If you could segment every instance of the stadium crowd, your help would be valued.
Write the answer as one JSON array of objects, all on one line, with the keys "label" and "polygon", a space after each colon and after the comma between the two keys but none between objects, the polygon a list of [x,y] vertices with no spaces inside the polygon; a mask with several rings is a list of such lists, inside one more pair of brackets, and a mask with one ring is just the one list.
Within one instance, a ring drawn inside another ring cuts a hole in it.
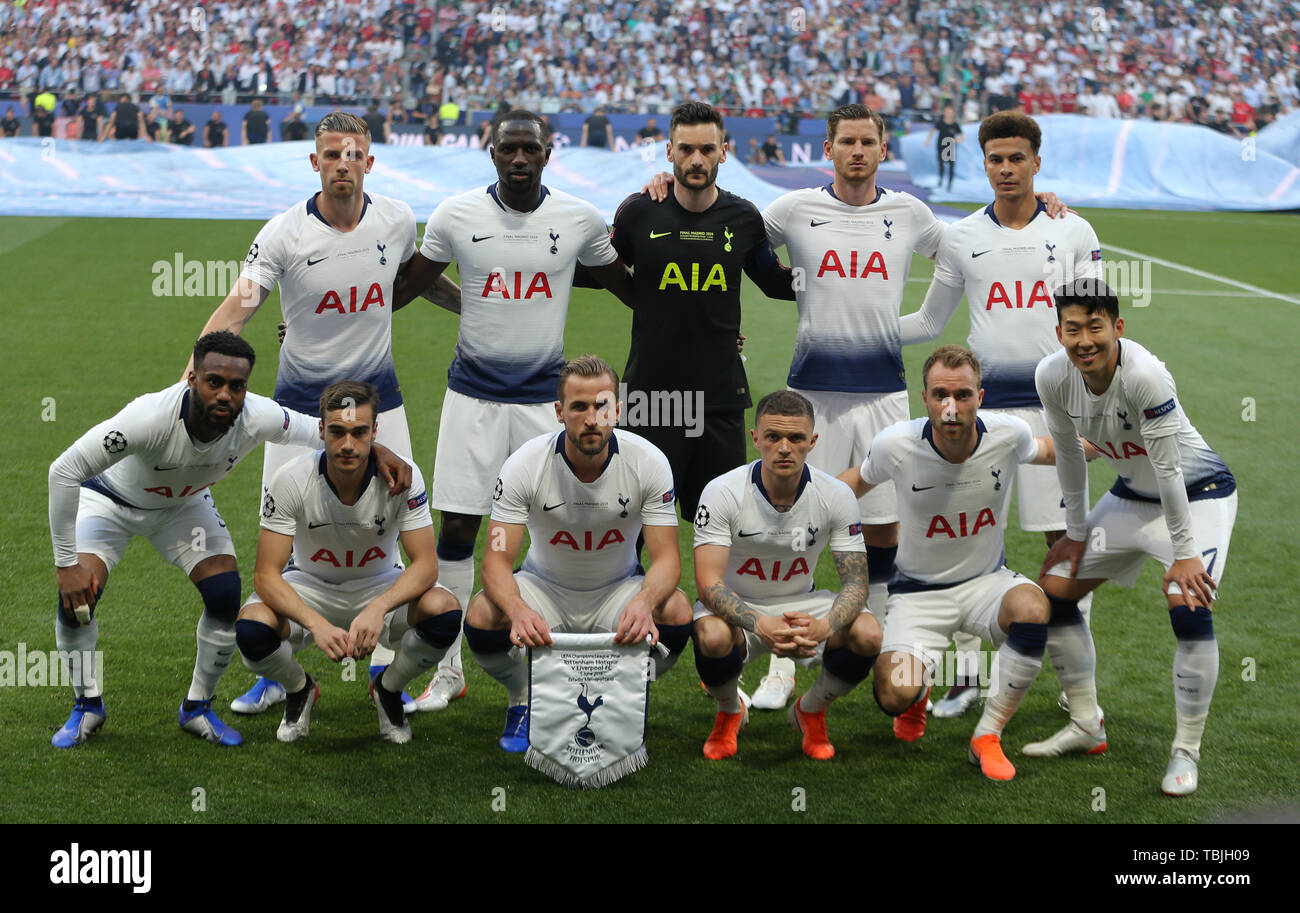
[{"label": "stadium crowd", "polygon": [[397,120],[425,121],[493,107],[502,99],[544,113],[595,109],[664,113],[683,98],[705,98],[729,116],[775,117],[784,132],[796,132],[798,120],[849,102],[863,102],[891,119],[935,119],[945,101],[955,102],[959,121],[974,122],[990,111],[1022,105],[1030,115],[1056,112],[1194,122],[1245,133],[1300,106],[1300,13],[1293,2],[1246,0],[1214,5],[1162,0],[1055,0],[1030,9],[1010,1],[940,3],[933,0],[808,1],[777,5],[759,0],[543,0],[495,4],[327,0],[323,2],[216,0],[200,4],[175,0],[29,0],[0,6],[0,96],[29,102],[41,93],[149,100],[242,103],[251,99],[336,103],[381,101]]}]

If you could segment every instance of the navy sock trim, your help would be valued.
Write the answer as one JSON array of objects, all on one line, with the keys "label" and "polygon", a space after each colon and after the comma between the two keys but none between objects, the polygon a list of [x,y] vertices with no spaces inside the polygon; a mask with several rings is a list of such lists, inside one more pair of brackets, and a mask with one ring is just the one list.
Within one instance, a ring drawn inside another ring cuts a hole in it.
[{"label": "navy sock trim", "polygon": [[847,683],[855,685],[866,679],[878,656],[861,656],[847,647],[828,649],[823,654],[823,668],[837,678]]},{"label": "navy sock trim", "polygon": [[509,637],[509,629],[483,629],[477,628],[465,621],[464,628],[465,638],[472,652],[482,654],[504,653],[510,650],[512,646]]},{"label": "navy sock trim", "polygon": [[701,680],[706,686],[719,686],[738,678],[743,668],[744,663],[739,648],[734,648],[725,656],[718,658],[707,657],[700,650],[698,643],[694,643],[694,650],[696,666]]},{"label": "navy sock trim", "polygon": [[246,659],[255,662],[265,659],[277,650],[282,642],[274,629],[262,622],[249,619],[240,619],[235,622],[236,643],[241,653]]},{"label": "navy sock trim", "polygon": [[424,619],[414,625],[414,629],[419,637],[431,646],[438,648],[446,648],[451,646],[460,630],[463,616],[461,609],[458,609]]},{"label": "navy sock trim", "polygon": [[206,578],[195,583],[203,601],[205,613],[217,621],[231,624],[235,622],[241,605],[241,579],[238,571],[227,571]]},{"label": "navy sock trim", "polygon": [[1012,622],[1008,629],[1007,643],[1023,655],[1034,657],[1041,657],[1045,651],[1048,635],[1046,624],[1021,622]]},{"label": "navy sock trim", "polygon": [[1170,619],[1176,638],[1180,640],[1214,640],[1215,636],[1211,611],[1201,608],[1193,612],[1186,604],[1177,606],[1169,611]]},{"label": "navy sock trim", "polygon": [[897,546],[886,547],[866,546],[866,551],[869,582],[874,584],[879,583],[886,583],[894,576]]},{"label": "navy sock trim", "polygon": [[1048,595],[1051,612],[1048,626],[1056,626],[1078,624],[1084,623],[1076,600],[1070,600],[1062,599]]},{"label": "navy sock trim", "polygon": [[436,554],[439,560],[446,561],[454,561],[472,558],[474,551],[474,544],[472,543],[462,545],[449,543],[439,539],[436,548]]},{"label": "navy sock trim", "polygon": [[660,641],[673,655],[683,652],[689,640],[694,627],[692,623],[680,625],[667,625],[661,624],[657,625]]},{"label": "navy sock trim", "polygon": [[[81,626],[79,621],[76,618],[72,610],[64,607],[61,591],[56,597],[56,617],[57,621],[66,627],[73,628]],[[96,611],[104,590],[103,585],[96,590]]]}]

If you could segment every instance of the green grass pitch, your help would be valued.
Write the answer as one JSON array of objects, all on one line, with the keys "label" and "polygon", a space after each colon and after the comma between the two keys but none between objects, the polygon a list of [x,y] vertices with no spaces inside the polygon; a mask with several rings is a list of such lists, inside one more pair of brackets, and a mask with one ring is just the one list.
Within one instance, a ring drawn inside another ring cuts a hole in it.
[{"label": "green grass pitch", "polygon": [[[1100,700],[1106,710],[1111,749],[1103,758],[1026,759],[1018,748],[1062,726],[1054,675],[1046,670],[1005,734],[1019,776],[1010,784],[987,783],[965,759],[973,717],[933,721],[919,746],[899,744],[865,687],[833,706],[827,722],[839,754],[828,764],[806,760],[782,713],[754,713],[736,760],[710,764],[699,755],[714,714],[687,656],[652,690],[648,768],[598,792],[570,793],[496,748],[505,696],[466,656],[470,693],[443,713],[416,715],[412,745],[381,744],[362,680],[349,682],[316,650],[303,659],[323,688],[309,740],[282,746],[273,737],[279,714],[234,721],[246,739],[239,750],[220,750],[177,731],[174,714],[189,680],[199,599],[189,582],[138,539],[113,575],[100,615],[109,721],[87,745],[62,753],[48,743],[71,706],[67,688],[0,687],[5,774],[0,780],[0,821],[237,822],[473,821],[488,822],[1188,822],[1216,820],[1293,802],[1297,761],[1297,597],[1285,569],[1300,500],[1291,479],[1296,466],[1295,381],[1282,377],[1293,356],[1300,314],[1295,303],[1246,293],[1214,280],[1156,265],[1149,307],[1123,307],[1128,332],[1170,365],[1189,416],[1238,477],[1240,509],[1216,621],[1222,667],[1204,746],[1200,792],[1182,801],[1161,797],[1158,788],[1173,731],[1170,661],[1174,644],[1151,562],[1135,590],[1102,587],[1094,611]],[[136,396],[174,382],[216,297],[154,297],[152,263],[162,259],[241,259],[258,223],[14,218],[0,221],[0,273],[6,278],[5,410],[9,457],[1,462],[0,650],[53,650],[54,580],[46,512],[48,463],[85,430]],[[1106,247],[1121,247],[1296,297],[1297,222],[1289,215],[1086,211]],[[418,462],[430,476],[439,409],[456,333],[455,317],[422,302],[395,316],[395,352]],[[784,385],[795,325],[793,305],[767,301],[746,284],[744,322],[749,375],[756,395]],[[620,368],[625,363],[631,316],[609,295],[579,289],[569,312],[565,353],[598,352]],[[246,592],[252,580],[261,460],[255,453],[214,490],[234,534]],[[251,388],[270,395],[275,375],[275,295],[247,333],[261,355]],[[1020,532],[1013,521],[1007,537],[1010,566],[1033,574],[1044,552],[1041,537]],[[237,660],[222,680],[215,703],[223,707],[252,680]],[[919,307],[931,263],[916,259],[904,311]],[[915,415],[921,414],[915,384],[928,346],[906,351]],[[1114,473],[1099,462],[1092,467],[1094,498],[1110,484]],[[964,308],[942,341],[965,340]],[[834,586],[834,570],[824,555],[817,582]],[[681,585],[694,596],[689,550]],[[751,666],[745,680],[753,688],[763,670]]]}]

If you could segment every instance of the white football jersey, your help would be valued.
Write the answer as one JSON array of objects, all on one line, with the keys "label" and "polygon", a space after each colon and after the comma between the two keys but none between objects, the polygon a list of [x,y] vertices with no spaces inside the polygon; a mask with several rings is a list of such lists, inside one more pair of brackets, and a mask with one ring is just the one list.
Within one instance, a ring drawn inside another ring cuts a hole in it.
[{"label": "white football jersey", "polygon": [[92,427],[59,457],[50,467],[50,523],[58,567],[76,564],[75,524],[80,486],[88,487],[127,507],[154,511],[173,507],[211,487],[261,442],[312,447],[319,439],[318,419],[283,407],[270,399],[249,392],[235,424],[218,439],[204,444],[193,439],[187,427],[191,390],[183,380],[165,389],[136,398],[114,416]]},{"label": "white football jersey", "polygon": [[935,255],[944,227],[924,203],[907,193],[879,189],[875,201],[865,206],[852,206],[836,198],[831,185],[787,192],[762,212],[772,247],[785,244],[795,277],[799,324],[788,382],[795,389],[880,393],[906,390],[898,318],[913,254]]},{"label": "white football jersey", "polygon": [[664,453],[640,436],[620,428],[609,437],[609,458],[598,480],[585,484],[576,477],[564,451],[565,432],[548,433],[529,440],[506,460],[494,491],[491,520],[527,526],[530,544],[522,569],[552,583],[574,590],[595,590],[632,575],[638,563],[634,546],[643,526],[677,526],[671,470]]},{"label": "white football jersey", "polygon": [[742,597],[763,600],[806,594],[813,589],[818,556],[828,544],[833,552],[865,552],[857,502],[851,489],[834,477],[806,464],[795,502],[788,511],[779,511],[772,505],[761,479],[761,459],[730,471],[712,480],[702,492],[695,519],[694,547],[716,544],[730,548],[724,584]]},{"label": "white football jersey", "polygon": [[594,206],[568,194],[543,187],[541,202],[531,213],[512,210],[499,201],[495,184],[451,197],[438,206],[428,220],[420,253],[432,262],[458,262],[462,306],[456,352],[448,370],[448,389],[480,399],[511,403],[538,403],[555,401],[558,376],[563,366],[563,336],[575,265],[604,266],[617,260],[604,220]]},{"label": "white football jersey", "polygon": [[371,382],[379,391],[381,413],[402,404],[392,353],[391,338],[393,283],[399,267],[415,252],[415,218],[408,204],[382,196],[366,194],[361,220],[354,231],[343,233],[324,222],[314,196],[271,219],[259,232],[247,256],[241,275],[268,290],[280,287],[282,313],[288,329],[280,351],[275,400],[300,411],[316,415],[323,388],[341,380]]},{"label": "white football jersey", "polygon": [[1140,344],[1121,337],[1118,365],[1110,386],[1102,396],[1093,395],[1063,349],[1044,359],[1037,368],[1036,384],[1051,429],[1072,427],[1094,445],[1120,476],[1111,491],[1120,497],[1158,502],[1160,497],[1156,475],[1147,454],[1146,441],[1176,434],[1181,461],[1181,470],[1190,501],[1206,497],[1223,497],[1235,490],[1235,482],[1225,463],[1190,423],[1178,400],[1175,382],[1163,363]]},{"label": "white football jersey", "polygon": [[972,455],[959,465],[947,461],[935,447],[930,419],[922,418],[894,424],[874,437],[869,455],[859,470],[863,479],[874,486],[893,479],[897,491],[900,523],[895,579],[891,582],[890,593],[925,586],[950,586],[992,572],[1005,563],[1004,532],[1017,465],[1036,459],[1039,445],[1028,424],[1018,417],[990,412],[977,417],[978,442]]},{"label": "white football jersey", "polygon": [[968,345],[981,361],[985,408],[1035,407],[1040,405],[1033,379],[1038,361],[1062,348],[1056,336],[1057,318],[1051,293],[1065,282],[1085,278],[1102,278],[1101,247],[1089,222],[1071,212],[1055,220],[1048,218],[1041,202],[1035,215],[1021,230],[1004,227],[997,221],[992,204],[946,228],[934,269],[934,280],[953,288],[964,288],[970,314]]},{"label": "white football jersey", "polygon": [[292,566],[328,583],[368,580],[401,565],[399,546],[399,533],[432,526],[425,484],[418,468],[412,463],[412,481],[408,490],[391,497],[383,480],[377,475],[373,455],[367,471],[365,487],[355,505],[343,505],[328,476],[324,449],[297,457],[278,470],[263,497],[260,525],[263,529],[293,537]]}]

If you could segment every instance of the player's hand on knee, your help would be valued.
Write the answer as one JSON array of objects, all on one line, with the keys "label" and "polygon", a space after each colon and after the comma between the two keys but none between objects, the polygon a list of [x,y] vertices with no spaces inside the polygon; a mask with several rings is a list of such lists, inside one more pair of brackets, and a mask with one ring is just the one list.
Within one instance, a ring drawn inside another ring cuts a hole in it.
[{"label": "player's hand on knee", "polygon": [[1189,606],[1194,609],[1197,605],[1210,608],[1215,598],[1214,591],[1218,587],[1198,557],[1175,560],[1164,576],[1162,588],[1167,596],[1171,584],[1177,584]]},{"label": "player's hand on knee", "polygon": [[[100,583],[92,570],[79,563],[75,565],[56,569],[58,587],[66,608],[70,612],[82,606],[94,607],[96,603],[96,596]],[[87,624],[88,620],[81,623]]]},{"label": "player's hand on knee", "polygon": [[789,631],[791,641],[801,650],[801,655],[814,655],[817,647],[831,636],[830,622],[825,619],[816,619],[802,612],[795,613],[786,613],[785,617],[790,626]]},{"label": "player's hand on knee", "polygon": [[332,660],[337,662],[350,655],[350,638],[348,632],[327,622],[323,621],[320,625],[311,629],[312,636],[318,647]]},{"label": "player's hand on knee", "polygon": [[1085,542],[1071,539],[1063,534],[1050,548],[1041,568],[1040,577],[1047,575],[1050,569],[1063,562],[1069,562],[1069,578],[1073,579],[1077,576],[1079,565],[1085,551]]},{"label": "player's hand on knee", "polygon": [[368,608],[357,615],[350,626],[348,633],[350,646],[349,655],[357,659],[367,656],[374,651],[380,634],[383,628],[384,616],[373,612]]},{"label": "player's hand on knee", "polygon": [[667,197],[670,186],[674,179],[671,173],[661,172],[654,175],[642,189],[641,193],[648,193],[653,201],[661,202]]},{"label": "player's hand on knee", "polygon": [[648,634],[652,637],[652,643],[658,643],[658,631],[653,622],[651,609],[639,595],[624,610],[620,617],[616,632],[615,642],[621,644],[635,644],[643,641]]},{"label": "player's hand on knee", "polygon": [[552,643],[549,626],[539,613],[529,609],[512,621],[510,636],[511,642],[516,645],[533,647],[548,646]]}]

